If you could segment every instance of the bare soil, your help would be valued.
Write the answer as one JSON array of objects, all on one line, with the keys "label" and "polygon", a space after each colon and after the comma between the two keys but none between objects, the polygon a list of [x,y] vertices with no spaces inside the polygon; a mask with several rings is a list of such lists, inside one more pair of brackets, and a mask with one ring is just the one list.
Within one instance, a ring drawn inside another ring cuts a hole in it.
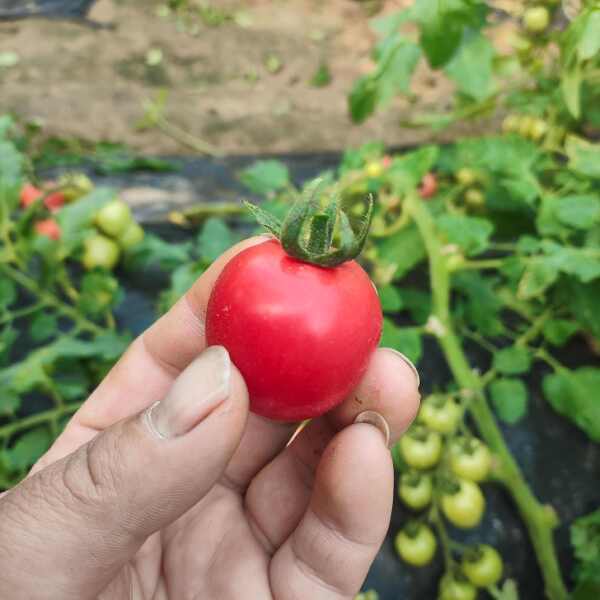
[{"label": "bare soil", "polygon": [[[418,72],[417,101],[397,100],[394,106],[357,127],[349,121],[346,96],[356,78],[371,68],[369,53],[373,40],[364,3],[356,0],[230,0],[210,3],[224,13],[235,17],[218,26],[209,26],[199,18],[183,29],[173,15],[157,16],[158,3],[141,0],[98,0],[89,16],[95,21],[115,26],[111,29],[94,29],[70,22],[37,19],[0,23],[0,53],[16,52],[19,62],[11,67],[0,67],[0,113],[12,111],[27,119],[39,121],[50,134],[94,140],[122,141],[141,151],[154,154],[189,153],[189,149],[156,129],[141,131],[135,127],[144,113],[143,102],[164,88],[169,89],[165,116],[181,129],[208,142],[227,154],[281,153],[335,150],[378,138],[391,145],[408,145],[422,141],[430,134],[400,127],[398,121],[416,111],[440,109],[451,95],[450,85],[423,69]],[[330,85],[317,88],[309,83],[321,62],[327,63],[333,76]],[[405,0],[384,1],[383,13],[399,9]],[[163,52],[159,64],[148,65],[150,50]]]}]

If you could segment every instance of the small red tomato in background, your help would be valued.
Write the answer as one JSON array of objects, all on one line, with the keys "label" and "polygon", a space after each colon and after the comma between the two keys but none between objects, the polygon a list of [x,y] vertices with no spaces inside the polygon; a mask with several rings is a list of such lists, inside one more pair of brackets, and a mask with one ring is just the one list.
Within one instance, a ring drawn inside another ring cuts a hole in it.
[{"label": "small red tomato in background", "polygon": [[426,199],[430,198],[436,194],[438,186],[436,176],[430,172],[425,174],[421,181],[419,191],[421,198]]},{"label": "small red tomato in background", "polygon": [[38,234],[49,238],[55,240],[59,240],[61,236],[61,232],[60,227],[57,222],[53,219],[45,219],[35,223],[35,229]]},{"label": "small red tomato in background", "polygon": [[386,169],[390,167],[393,161],[393,160],[392,156],[388,155],[386,155],[381,159],[381,163],[384,169]]},{"label": "small red tomato in background", "polygon": [[24,209],[28,207],[39,198],[44,194],[39,188],[29,183],[25,183],[21,189],[20,198],[21,205]]},{"label": "small red tomato in background", "polygon": [[208,304],[206,333],[208,345],[223,345],[229,352],[232,360],[243,376],[248,387],[252,411],[265,417],[286,421],[297,421],[321,415],[341,403],[359,382],[379,341],[382,327],[382,315],[379,299],[367,274],[356,261],[349,261],[333,268],[326,268],[303,262],[287,255],[278,241],[273,240],[249,248],[237,255],[225,268],[216,283]]},{"label": "small red tomato in background", "polygon": [[[34,202],[43,196],[46,192],[27,182],[22,188],[20,198],[22,208],[27,208]],[[47,195],[44,200],[44,204],[51,212],[55,212],[63,206],[65,202],[65,196],[60,192],[54,192]]]}]

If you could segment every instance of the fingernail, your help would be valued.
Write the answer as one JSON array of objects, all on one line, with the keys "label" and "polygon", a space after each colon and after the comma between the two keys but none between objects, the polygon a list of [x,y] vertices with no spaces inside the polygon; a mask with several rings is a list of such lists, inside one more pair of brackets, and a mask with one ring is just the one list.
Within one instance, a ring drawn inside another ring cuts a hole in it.
[{"label": "fingernail", "polygon": [[420,377],[419,373],[417,369],[410,359],[406,356],[400,352],[392,348],[386,348],[384,349],[393,353],[399,357],[410,367],[414,374],[416,379],[417,387],[418,389],[420,386]]},{"label": "fingernail", "polygon": [[386,447],[389,447],[390,439],[390,428],[386,420],[380,413],[373,411],[364,411],[355,418],[354,423],[367,423],[377,428],[383,436]]},{"label": "fingernail", "polygon": [[145,414],[146,423],[152,432],[159,438],[166,439],[180,436],[189,432],[215,408],[230,395],[231,363],[227,350],[219,345],[207,349],[187,367],[177,379],[165,398],[148,409]]}]

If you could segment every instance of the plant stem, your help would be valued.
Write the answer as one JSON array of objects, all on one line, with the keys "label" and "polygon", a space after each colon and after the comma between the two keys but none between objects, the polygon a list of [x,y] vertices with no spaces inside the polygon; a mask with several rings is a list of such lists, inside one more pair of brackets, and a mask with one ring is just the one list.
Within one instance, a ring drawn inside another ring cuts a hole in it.
[{"label": "plant stem", "polygon": [[0,270],[31,293],[38,297],[41,302],[56,309],[56,310],[72,320],[81,330],[85,330],[96,334],[103,333],[104,329],[80,315],[76,309],[66,304],[52,294],[40,288],[35,280],[31,278],[27,275],[5,264],[0,264]]},{"label": "plant stem", "polygon": [[75,413],[81,405],[81,403],[71,403],[62,405],[58,407],[26,417],[12,423],[0,427],[0,439],[5,439],[12,435],[21,431],[38,425],[57,420],[63,416]]},{"label": "plant stem", "polygon": [[475,395],[468,408],[482,437],[500,462],[498,478],[507,489],[515,502],[528,530],[544,580],[546,595],[551,600],[567,600],[568,594],[558,564],[552,530],[558,525],[558,519],[552,509],[540,503],[530,489],[518,465],[510,452],[482,391],[482,383],[479,376],[471,367],[455,331],[450,312],[450,296],[449,275],[442,253],[442,243],[438,237],[433,219],[429,211],[419,200],[415,193],[406,199],[408,207],[418,227],[425,244],[429,259],[431,286],[433,297],[433,317],[436,321],[437,338],[456,381],[464,389],[472,390]]}]

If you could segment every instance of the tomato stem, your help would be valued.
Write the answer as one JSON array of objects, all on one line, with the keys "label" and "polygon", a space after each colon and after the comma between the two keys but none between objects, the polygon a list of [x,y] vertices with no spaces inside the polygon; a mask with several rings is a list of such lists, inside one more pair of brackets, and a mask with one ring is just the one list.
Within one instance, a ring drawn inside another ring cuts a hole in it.
[{"label": "tomato stem", "polygon": [[475,394],[468,408],[481,436],[500,462],[497,480],[506,487],[515,502],[528,530],[543,577],[547,597],[551,600],[566,600],[569,595],[562,577],[556,553],[553,531],[558,524],[557,516],[537,500],[528,485],[519,466],[509,450],[483,392],[483,381],[469,363],[454,326],[450,310],[450,276],[442,250],[443,244],[438,236],[433,219],[429,211],[414,192],[407,197],[406,206],[416,223],[426,247],[429,262],[431,287],[433,296],[432,317],[435,323],[435,335],[456,380],[462,388]]}]

